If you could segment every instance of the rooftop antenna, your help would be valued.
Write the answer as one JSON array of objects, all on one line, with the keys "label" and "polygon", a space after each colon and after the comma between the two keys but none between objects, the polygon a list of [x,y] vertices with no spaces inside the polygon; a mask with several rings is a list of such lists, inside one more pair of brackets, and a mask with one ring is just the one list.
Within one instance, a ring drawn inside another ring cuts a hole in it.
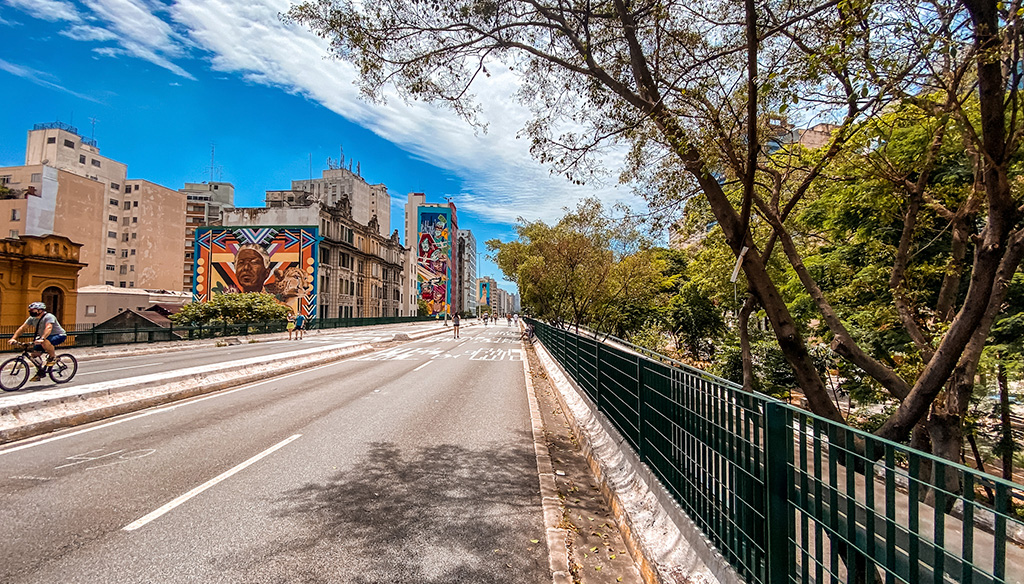
[{"label": "rooftop antenna", "polygon": [[95,127],[98,120],[94,117],[90,117],[89,119],[91,123],[91,134],[90,139],[94,141],[95,141]]},{"label": "rooftop antenna", "polygon": [[209,180],[211,183],[214,182],[215,165],[215,143],[211,143],[211,153],[210,172],[210,176]]},{"label": "rooftop antenna", "polygon": [[356,167],[356,175],[360,177],[361,177],[361,169],[360,164],[357,160]]},{"label": "rooftop antenna", "polygon": [[309,187],[311,193],[312,191],[312,155],[310,151],[309,156]]}]

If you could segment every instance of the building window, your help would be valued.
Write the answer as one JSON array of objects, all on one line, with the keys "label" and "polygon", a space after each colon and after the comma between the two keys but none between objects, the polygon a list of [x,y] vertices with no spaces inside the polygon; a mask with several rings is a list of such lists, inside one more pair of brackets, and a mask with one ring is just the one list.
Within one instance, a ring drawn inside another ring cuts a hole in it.
[{"label": "building window", "polygon": [[130,255],[134,256],[136,254],[136,250],[135,249],[131,249],[130,251]]},{"label": "building window", "polygon": [[111,264],[106,264],[106,266],[105,267],[107,271],[115,271],[116,268],[115,265]]},{"label": "building window", "polygon": [[116,249],[112,248],[107,248],[107,254],[112,254],[110,255],[116,254]]},{"label": "building window", "polygon": [[127,242],[129,239],[129,235],[128,233],[124,233],[123,236],[123,241]]},{"label": "building window", "polygon": [[71,148],[75,148],[75,142],[70,140],[65,140],[64,142],[64,146],[67,147]]},{"label": "building window", "polygon": [[119,183],[111,183],[111,189],[120,191],[120,187],[121,188]]},{"label": "building window", "polygon": [[95,167],[99,168],[101,167],[101,163],[99,160],[93,159],[91,161],[91,165]]},{"label": "building window", "polygon": [[54,136],[50,136],[52,137],[47,137],[47,139],[46,143],[49,144],[55,144],[56,142],[56,137]]},{"label": "building window", "polygon": [[129,267],[129,271],[132,272],[134,272],[134,265],[130,265]]},{"label": "building window", "polygon": [[130,210],[131,208],[131,202],[129,201],[125,201],[124,204],[124,209],[126,210]]},{"label": "building window", "polygon": [[130,282],[129,283],[129,287],[134,288],[134,282],[132,281]]},{"label": "building window", "polygon": [[[133,207],[138,207],[138,201],[133,201]],[[134,191],[138,191],[138,185],[135,185],[134,187]]]},{"label": "building window", "polygon": [[124,275],[128,273],[127,266],[125,265],[121,265],[119,271],[120,274]]},{"label": "building window", "polygon": [[113,215],[108,215],[108,220],[111,221],[116,222],[117,220],[117,216]]},{"label": "building window", "polygon": [[127,287],[126,282],[123,282],[123,281],[119,283],[119,285],[121,288],[125,288]]},{"label": "building window", "polygon": [[127,258],[128,256],[128,250],[126,249],[122,249],[121,252],[121,257],[123,258]]},{"label": "building window", "polygon": [[[131,233],[131,239],[136,239],[136,233]],[[126,237],[127,239],[127,234]]]},{"label": "building window", "polygon": [[86,162],[86,156],[84,155],[80,155],[79,159],[79,163],[81,164],[85,164]]},{"label": "building window", "polygon": [[115,238],[117,237],[117,233],[112,231],[109,231],[108,233],[108,237],[111,238]]},{"label": "building window", "polygon": [[[131,219],[131,223],[137,223],[138,218],[136,217],[132,217]],[[127,218],[126,219],[127,221]]]},{"label": "building window", "polygon": [[115,282],[111,281],[105,281],[105,285],[112,286],[116,285],[115,284]]},{"label": "building window", "polygon": [[112,205],[117,206],[119,203],[120,202],[116,199],[109,199],[109,204]]},{"label": "building window", "polygon": [[5,186],[11,182],[12,175],[0,175],[0,186]]},{"label": "building window", "polygon": [[125,225],[126,226],[130,224],[129,217],[124,217],[123,220],[123,225]]},{"label": "building window", "polygon": [[[137,184],[136,183],[133,187],[133,191],[138,191],[139,189],[139,185]],[[138,207],[138,203],[137,200],[134,204],[134,206]]]},{"label": "building window", "polygon": [[19,231],[17,230],[10,230],[9,233],[9,238],[13,239],[17,239],[19,236]]},{"label": "building window", "polygon": [[87,316],[95,316],[96,314],[96,306],[94,305],[86,305],[85,310],[86,317]]},{"label": "building window", "polygon": [[20,209],[12,209],[11,212],[11,221],[20,221]]},{"label": "building window", "polygon": [[35,183],[37,183],[41,182],[41,177],[42,179],[41,173],[32,173],[30,177],[30,182]]}]

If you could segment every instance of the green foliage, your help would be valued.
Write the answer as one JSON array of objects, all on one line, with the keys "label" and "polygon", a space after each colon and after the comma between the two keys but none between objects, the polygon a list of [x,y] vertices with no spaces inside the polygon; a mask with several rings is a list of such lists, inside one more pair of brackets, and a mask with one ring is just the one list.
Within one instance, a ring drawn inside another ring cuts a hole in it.
[{"label": "green foliage", "polygon": [[214,294],[209,302],[201,303],[195,302],[186,305],[176,314],[169,316],[175,325],[204,325],[225,323],[229,324],[281,320],[286,318],[290,309],[277,301],[274,295],[267,293],[236,293],[234,294]]},{"label": "green foliage", "polygon": [[431,313],[428,305],[426,301],[421,298],[417,298],[417,315],[421,317],[427,316]]}]

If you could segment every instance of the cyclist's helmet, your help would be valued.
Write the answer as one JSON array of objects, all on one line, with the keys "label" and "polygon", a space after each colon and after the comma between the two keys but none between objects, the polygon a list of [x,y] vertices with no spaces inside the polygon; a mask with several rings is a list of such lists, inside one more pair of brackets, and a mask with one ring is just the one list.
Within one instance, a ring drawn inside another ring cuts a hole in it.
[{"label": "cyclist's helmet", "polygon": [[33,309],[46,310],[46,306],[45,303],[41,302],[34,302],[29,305],[28,309]]}]

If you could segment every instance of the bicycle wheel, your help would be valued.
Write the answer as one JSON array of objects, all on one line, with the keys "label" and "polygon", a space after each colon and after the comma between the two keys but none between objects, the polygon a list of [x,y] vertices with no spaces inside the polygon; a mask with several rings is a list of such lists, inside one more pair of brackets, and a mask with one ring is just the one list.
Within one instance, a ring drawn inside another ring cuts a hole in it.
[{"label": "bicycle wheel", "polygon": [[26,383],[29,377],[30,369],[30,364],[23,357],[19,356],[5,361],[0,367],[0,389],[7,391],[16,391],[22,388]]},{"label": "bicycle wheel", "polygon": [[78,365],[76,358],[70,354],[61,354],[56,356],[56,364],[50,367],[49,377],[55,383],[60,384],[69,382],[75,375],[77,371]]}]

